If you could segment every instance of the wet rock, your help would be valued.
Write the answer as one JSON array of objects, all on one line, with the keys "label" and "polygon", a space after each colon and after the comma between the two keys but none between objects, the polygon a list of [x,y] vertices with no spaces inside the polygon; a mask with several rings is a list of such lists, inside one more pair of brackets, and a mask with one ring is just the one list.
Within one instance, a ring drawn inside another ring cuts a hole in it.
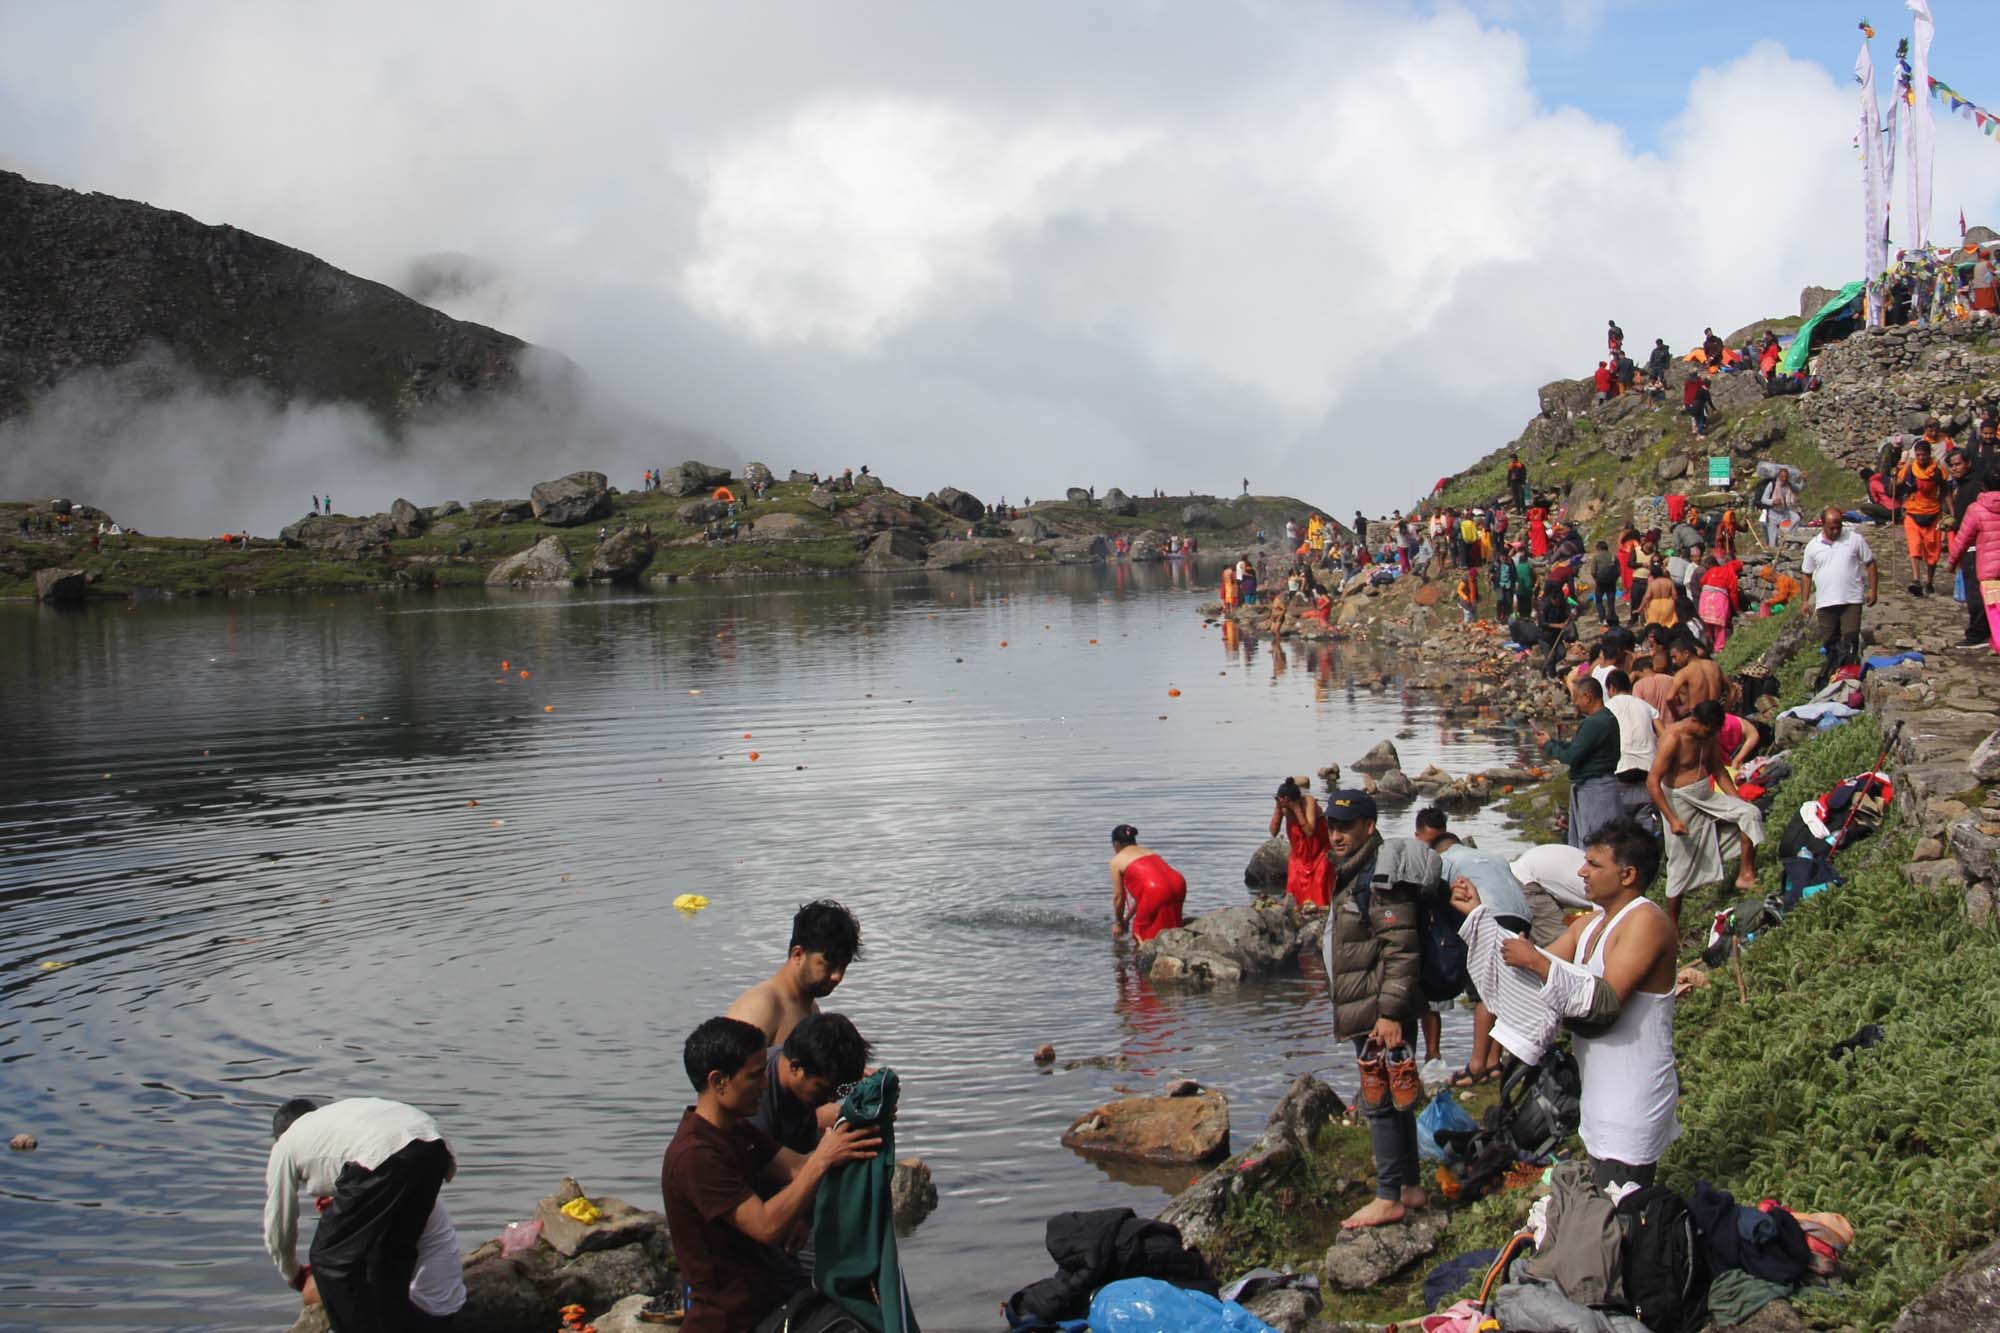
[{"label": "wet rock", "polygon": [[1138,501],[1118,488],[1110,488],[1105,494],[1100,503],[1102,508],[1111,514],[1124,517],[1134,517],[1139,513]]},{"label": "wet rock", "polygon": [[622,528],[598,545],[592,556],[589,576],[594,580],[621,583],[635,583],[652,560],[655,552],[655,542],[636,529]]},{"label": "wet rock", "polygon": [[[663,471],[659,489],[668,496],[693,496],[710,494],[716,488],[725,485],[729,479],[728,469],[693,461],[687,461]],[[806,480],[801,475],[794,473],[793,480]]]},{"label": "wet rock", "polygon": [[487,585],[543,586],[568,584],[572,582],[569,556],[559,539],[549,535],[528,549],[499,561],[487,575]]},{"label": "wet rock", "polygon": [[428,518],[416,505],[404,498],[397,498],[390,507],[388,516],[397,536],[405,539],[419,536],[428,525]]},{"label": "wet rock", "polygon": [[1056,1048],[1051,1044],[1045,1043],[1034,1051],[1033,1059],[1036,1064],[1045,1065],[1053,1063],[1056,1057]]},{"label": "wet rock", "polygon": [[1320,1129],[1346,1112],[1339,1094],[1312,1074],[1299,1075],[1269,1116],[1263,1132],[1249,1148],[1223,1162],[1179,1194],[1161,1213],[1159,1219],[1179,1228],[1187,1245],[1210,1250],[1217,1239],[1232,1200],[1254,1194],[1283,1180],[1298,1161],[1308,1154]]},{"label": "wet rock", "polygon": [[13,1135],[8,1144],[10,1150],[18,1152],[32,1152],[38,1147],[38,1142],[34,1135],[24,1133]]},{"label": "wet rock", "polygon": [[940,489],[936,494],[936,505],[954,517],[969,522],[975,522],[985,515],[985,505],[978,497],[950,486]]},{"label": "wet rock", "polygon": [[1289,897],[1260,897],[1249,905],[1226,908],[1200,916],[1180,927],[1161,932],[1140,946],[1137,962],[1156,981],[1208,982],[1212,984],[1233,984],[1245,976],[1269,975],[1293,964],[1299,949],[1299,937],[1306,917]]},{"label": "wet rock", "polygon": [[1212,529],[1220,526],[1215,512],[1207,506],[1197,504],[1184,507],[1181,512],[1181,521],[1184,526],[1193,529]]},{"label": "wet rock", "polygon": [[1410,778],[1399,768],[1393,768],[1381,774],[1375,781],[1375,790],[1379,795],[1395,799],[1407,799],[1415,795],[1415,788]]},{"label": "wet rock", "polygon": [[920,1158],[911,1157],[898,1160],[893,1168],[890,1186],[893,1224],[899,1234],[906,1235],[930,1215],[938,1206],[939,1196],[928,1165]]},{"label": "wet rock", "polygon": [[760,540],[799,540],[812,534],[813,523],[802,515],[782,512],[760,516],[751,525],[750,536]]},{"label": "wet rock", "polygon": [[1324,1257],[1327,1283],[1343,1291],[1367,1291],[1399,1274],[1433,1252],[1448,1221],[1439,1211],[1416,1212],[1402,1222],[1383,1226],[1343,1231]]},{"label": "wet rock", "polygon": [[666,1222],[663,1214],[638,1208],[616,1197],[602,1196],[588,1199],[603,1215],[597,1222],[581,1223],[560,1210],[574,1200],[589,1197],[574,1178],[565,1176],[555,1192],[539,1201],[533,1217],[542,1223],[542,1241],[566,1258],[593,1251],[617,1248],[642,1241],[645,1235]]},{"label": "wet rock", "polygon": [[579,471],[559,479],[536,484],[530,491],[529,501],[535,520],[547,526],[572,526],[606,516],[611,512],[611,497],[606,476],[601,472]]},{"label": "wet rock", "polygon": [[39,569],[35,574],[36,594],[38,600],[53,603],[78,603],[84,600],[88,585],[88,577],[85,571],[72,568]]},{"label": "wet rock", "polygon": [[1391,769],[1401,769],[1400,756],[1392,741],[1384,740],[1377,744],[1351,766],[1356,770],[1365,773],[1381,774]]},{"label": "wet rock", "polygon": [[1193,1096],[1144,1096],[1124,1098],[1103,1105],[1077,1119],[1061,1137],[1063,1146],[1087,1155],[1122,1160],[1173,1164],[1210,1162],[1227,1151],[1229,1132],[1227,1100],[1219,1091],[1205,1090]]}]

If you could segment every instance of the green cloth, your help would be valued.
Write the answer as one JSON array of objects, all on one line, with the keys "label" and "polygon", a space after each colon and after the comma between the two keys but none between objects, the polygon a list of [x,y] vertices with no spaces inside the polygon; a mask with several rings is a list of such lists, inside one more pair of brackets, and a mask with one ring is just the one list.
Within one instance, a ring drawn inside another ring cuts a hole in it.
[{"label": "green cloth", "polygon": [[878,1333],[919,1333],[901,1277],[891,1195],[895,1156],[893,1127],[898,1097],[898,1076],[886,1066],[862,1079],[844,1099],[839,1115],[848,1125],[874,1127],[882,1139],[873,1159],[845,1163],[825,1177],[818,1188],[814,1208],[814,1285],[865,1327]]},{"label": "green cloth", "polygon": [[1790,1297],[1793,1286],[1760,1279],[1741,1269],[1726,1269],[1714,1276],[1709,1292],[1710,1321],[1719,1328],[1744,1323],[1765,1306],[1773,1301]]},{"label": "green cloth", "polygon": [[1581,723],[1573,739],[1567,743],[1551,739],[1545,746],[1546,753],[1569,767],[1572,785],[1590,778],[1615,775],[1621,745],[1618,721],[1608,708],[1601,707]]},{"label": "green cloth", "polygon": [[1804,369],[1810,356],[1812,333],[1821,322],[1841,312],[1861,294],[1865,286],[1865,282],[1857,281],[1846,284],[1838,295],[1822,306],[1820,310],[1803,322],[1779,363],[1778,369],[1787,375]]}]

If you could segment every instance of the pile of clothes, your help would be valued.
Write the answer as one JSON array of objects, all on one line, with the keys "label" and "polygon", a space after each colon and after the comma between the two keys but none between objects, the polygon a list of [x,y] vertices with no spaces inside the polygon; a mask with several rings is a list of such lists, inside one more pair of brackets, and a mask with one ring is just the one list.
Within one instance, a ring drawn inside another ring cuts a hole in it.
[{"label": "pile of clothes", "polygon": [[[1833,1213],[1794,1213],[1772,1199],[1749,1208],[1705,1181],[1687,1199],[1662,1185],[1597,1188],[1589,1164],[1570,1161],[1551,1171],[1547,1194],[1531,1209],[1528,1227],[1496,1254],[1477,1297],[1428,1316],[1420,1324],[1427,1333],[1471,1333],[1494,1324],[1504,1333],[1692,1333],[1708,1324],[1724,1328],[1743,1322],[1772,1301],[1790,1298],[1806,1286],[1834,1284],[1854,1232],[1845,1218]],[[1463,1255],[1457,1270],[1425,1288],[1433,1303],[1466,1278]]]}]

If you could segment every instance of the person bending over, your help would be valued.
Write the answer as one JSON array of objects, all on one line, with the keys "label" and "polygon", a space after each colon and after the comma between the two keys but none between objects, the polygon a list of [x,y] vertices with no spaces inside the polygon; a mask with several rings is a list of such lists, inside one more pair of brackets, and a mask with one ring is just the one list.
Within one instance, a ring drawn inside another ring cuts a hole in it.
[{"label": "person bending over", "polygon": [[766,1095],[767,1062],[765,1033],[750,1023],[721,1016],[704,1022],[685,1040],[683,1066],[697,1093],[697,1104],[687,1107],[662,1160],[661,1187],[670,1237],[688,1297],[683,1333],[744,1333],[787,1300],[801,1283],[781,1262],[781,1248],[808,1213],[819,1184],[830,1171],[844,1163],[872,1159],[881,1139],[874,1133],[836,1124],[824,1132],[809,1155],[784,1148],[752,1123]]},{"label": "person bending over", "polygon": [[1182,912],[1187,888],[1185,878],[1160,855],[1139,843],[1136,827],[1122,823],[1112,830],[1111,839],[1114,850],[1109,866],[1114,888],[1113,909],[1113,935],[1121,933],[1129,926],[1135,941],[1143,942],[1168,929],[1177,928],[1183,924]]},{"label": "person bending over", "polygon": [[838,902],[823,899],[804,904],[795,915],[786,960],[772,976],[741,993],[730,1005],[725,1016],[748,1022],[765,1033],[766,1045],[781,1045],[793,1027],[809,1014],[818,1011],[818,1001],[830,995],[843,981],[846,969],[861,952],[860,930],[854,915]]}]

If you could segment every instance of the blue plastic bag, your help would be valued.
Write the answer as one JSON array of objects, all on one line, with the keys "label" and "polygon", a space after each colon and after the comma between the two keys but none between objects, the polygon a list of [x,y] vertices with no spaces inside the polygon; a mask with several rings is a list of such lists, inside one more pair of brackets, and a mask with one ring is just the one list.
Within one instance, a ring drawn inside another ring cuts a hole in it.
[{"label": "blue plastic bag", "polygon": [[1457,1158],[1438,1143],[1436,1136],[1442,1132],[1474,1132],[1479,1127],[1467,1111],[1460,1105],[1449,1089],[1442,1089],[1417,1116],[1417,1133],[1419,1153],[1423,1159],[1443,1164],[1452,1164]]},{"label": "blue plastic bag", "polygon": [[1955,572],[1953,598],[1955,602],[1964,603],[1966,599],[1965,582],[1965,576],[1962,568]]},{"label": "blue plastic bag", "polygon": [[1154,1278],[1131,1278],[1113,1282],[1101,1288],[1091,1300],[1088,1317],[1091,1333],[1277,1333],[1243,1307],[1198,1291],[1182,1289]]}]

